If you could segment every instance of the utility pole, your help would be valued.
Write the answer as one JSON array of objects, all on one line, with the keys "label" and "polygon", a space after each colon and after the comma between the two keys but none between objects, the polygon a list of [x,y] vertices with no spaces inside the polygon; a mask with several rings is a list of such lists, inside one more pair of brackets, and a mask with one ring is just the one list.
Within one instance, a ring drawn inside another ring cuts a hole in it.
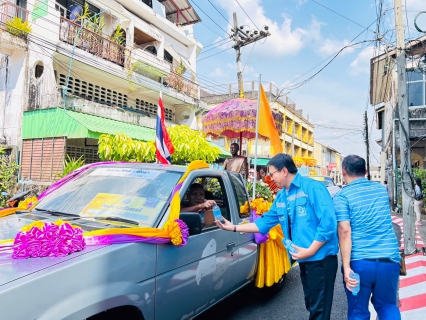
[{"label": "utility pole", "polygon": [[370,169],[369,144],[369,139],[368,126],[368,122],[367,111],[365,111],[364,118],[365,130],[365,134],[366,152],[366,157],[367,175],[367,179],[370,180],[371,180]]},{"label": "utility pole", "polygon": [[[401,0],[395,0],[394,3],[396,32],[396,46],[397,56],[396,60],[398,85],[398,101],[396,106],[400,124],[399,131],[400,161],[400,168],[402,184],[402,206],[403,222],[404,244],[404,253],[408,255],[416,251],[415,244],[414,216],[413,207],[413,189],[411,171],[411,161],[410,130],[408,105],[407,98],[406,75],[406,62],[405,43],[403,17],[402,5]],[[395,126],[392,134],[396,134]]]},{"label": "utility pole", "polygon": [[271,35],[268,31],[269,27],[264,25],[261,30],[251,30],[246,26],[238,26],[237,15],[234,11],[233,16],[234,27],[230,30],[234,33],[229,37],[234,40],[234,45],[233,47],[236,51],[237,74],[238,82],[239,97],[244,98],[244,85],[241,66],[241,48],[249,44],[253,43],[266,37]]}]

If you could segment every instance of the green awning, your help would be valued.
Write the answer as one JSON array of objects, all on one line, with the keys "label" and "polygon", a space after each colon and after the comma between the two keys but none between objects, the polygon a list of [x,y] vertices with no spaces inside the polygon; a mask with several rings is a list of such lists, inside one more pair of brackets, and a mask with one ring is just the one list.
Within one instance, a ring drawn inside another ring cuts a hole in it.
[{"label": "green awning", "polygon": [[[267,164],[270,160],[270,158],[257,158],[257,165],[262,166],[266,166]],[[251,161],[251,165],[254,165],[255,163],[255,159],[252,158]]]},{"label": "green awning", "polygon": [[[101,134],[114,134],[119,132],[125,134],[133,139],[144,141],[150,141],[155,140],[155,130],[153,129],[93,115],[59,108],[54,108],[50,109],[46,109],[24,112],[22,130],[22,139],[33,139],[59,137],[65,136],[70,139],[83,138],[91,138],[98,139]],[[225,158],[231,156],[230,152],[218,145],[211,142],[209,143],[221,150],[220,157]]]},{"label": "green awning", "polygon": [[120,132],[125,134],[134,139],[142,141],[149,141],[155,139],[155,130],[137,125],[125,123],[115,120],[79,112],[69,110],[65,110],[61,108],[55,108],[51,109],[47,109],[25,112],[23,117],[22,134],[22,139],[29,139],[66,136],[71,139],[76,138],[91,138],[98,139],[101,134],[114,134]]}]

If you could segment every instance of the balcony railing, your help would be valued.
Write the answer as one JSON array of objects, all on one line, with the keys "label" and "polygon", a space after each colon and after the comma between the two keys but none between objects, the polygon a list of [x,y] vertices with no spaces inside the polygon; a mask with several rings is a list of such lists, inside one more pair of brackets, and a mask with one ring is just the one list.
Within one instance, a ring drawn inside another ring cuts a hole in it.
[{"label": "balcony railing", "polygon": [[182,93],[195,99],[199,99],[199,84],[177,74],[176,72],[172,71],[164,80],[164,84],[169,87],[174,89],[177,91]]},{"label": "balcony railing", "polygon": [[74,45],[77,36],[76,46],[80,49],[88,52],[94,55],[122,66],[124,66],[125,58],[125,52],[126,48],[92,31],[87,29],[76,23],[64,17],[61,17],[61,24],[59,37],[61,41]]},{"label": "balcony railing", "polygon": [[29,11],[12,3],[8,2],[6,2],[0,5],[0,24],[4,24],[8,21],[16,17],[21,18],[23,22],[24,21],[28,21],[29,13]]}]

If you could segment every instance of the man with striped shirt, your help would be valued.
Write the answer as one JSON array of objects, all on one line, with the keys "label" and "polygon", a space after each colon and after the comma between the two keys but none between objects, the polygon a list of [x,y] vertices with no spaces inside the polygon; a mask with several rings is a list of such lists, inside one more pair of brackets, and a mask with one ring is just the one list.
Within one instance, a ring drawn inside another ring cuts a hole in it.
[{"label": "man with striped shirt", "polygon": [[[370,319],[370,313],[368,309],[370,297],[373,305],[380,319],[393,320],[400,320],[401,316],[397,304],[397,293],[399,274],[399,264],[400,258],[397,240],[392,226],[388,196],[386,187],[376,182],[371,182],[365,178],[366,168],[365,159],[355,155],[349,155],[342,161],[342,175],[347,185],[334,197],[334,205],[338,223],[338,231],[340,248],[342,259],[342,268],[348,304],[348,320]],[[352,288],[357,285],[357,281],[349,277],[353,273],[358,273],[360,277],[360,292],[356,295],[351,294]]]}]

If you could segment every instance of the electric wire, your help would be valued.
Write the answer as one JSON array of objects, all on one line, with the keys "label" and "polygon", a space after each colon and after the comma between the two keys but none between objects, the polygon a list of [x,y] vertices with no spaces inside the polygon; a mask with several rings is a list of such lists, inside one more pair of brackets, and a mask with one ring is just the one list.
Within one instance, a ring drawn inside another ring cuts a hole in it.
[{"label": "electric wire", "polygon": [[253,24],[256,28],[256,30],[257,28],[259,32],[260,30],[254,22],[247,13],[244,9],[242,5],[240,4],[238,0],[236,0],[237,3],[245,14]]},{"label": "electric wire", "polygon": [[192,3],[202,12],[216,25],[222,30],[229,36],[229,33],[223,28],[213,19],[201,8],[195,3],[195,1],[188,0],[188,2]]},{"label": "electric wire", "polygon": [[246,61],[244,66],[241,72],[243,73],[245,69],[246,65],[247,67],[248,61],[249,61],[254,48],[256,44],[256,42],[254,42],[254,43],[249,54],[249,56]]},{"label": "electric wire", "polygon": [[215,56],[231,49],[233,49],[233,47],[228,48],[221,51],[206,57],[202,58],[203,59],[198,59],[197,62],[199,62],[209,58]]},{"label": "electric wire", "polygon": [[352,22],[357,25],[365,29],[367,29],[364,26],[353,20],[347,17],[332,9],[319,2],[315,0],[310,0],[317,4],[334,13],[347,20]]},{"label": "electric wire", "polygon": [[203,54],[205,54],[207,52],[220,48],[220,47],[225,45],[231,42],[233,42],[232,40],[228,40],[228,41],[220,45],[209,49],[201,52],[200,55]]},{"label": "electric wire", "polygon": [[213,6],[213,7],[223,18],[231,27],[232,29],[233,27],[233,26],[228,20],[216,7],[210,0],[207,1]]}]

